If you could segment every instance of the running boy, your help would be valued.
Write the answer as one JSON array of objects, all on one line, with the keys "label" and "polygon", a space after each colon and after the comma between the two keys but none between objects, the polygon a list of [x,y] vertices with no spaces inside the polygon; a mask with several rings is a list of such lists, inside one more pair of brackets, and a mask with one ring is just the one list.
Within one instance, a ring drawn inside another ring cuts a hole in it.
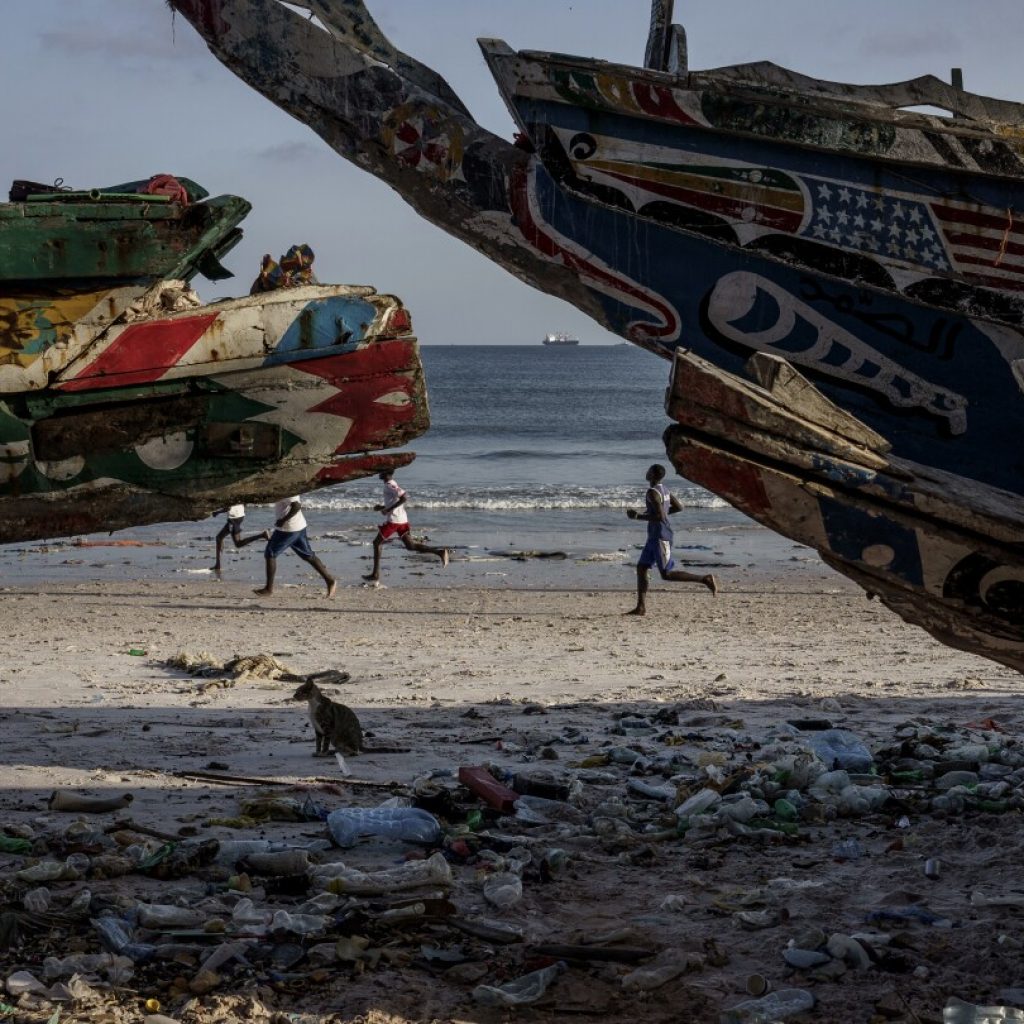
[{"label": "running boy", "polygon": [[213,572],[220,573],[222,569],[222,553],[225,539],[230,535],[236,549],[240,549],[260,539],[267,540],[270,536],[270,532],[266,530],[243,539],[241,535],[242,525],[246,514],[244,504],[235,504],[226,509],[220,509],[212,514],[217,515],[227,512],[227,519],[225,524],[216,536],[215,541],[215,563],[213,567]]},{"label": "running boy", "polygon": [[629,508],[626,513],[629,519],[647,521],[647,540],[637,564],[637,606],[627,614],[642,616],[646,614],[646,595],[649,589],[649,571],[652,566],[657,565],[661,578],[668,581],[701,583],[709,589],[713,596],[717,594],[718,584],[714,574],[701,576],[674,569],[672,550],[673,532],[667,517],[682,510],[682,505],[661,482],[665,475],[665,467],[655,463],[647,470],[646,479],[650,486],[646,493],[644,513]]},{"label": "running boy", "polygon": [[333,597],[336,590],[336,581],[313,551],[307,536],[307,524],[301,509],[300,496],[294,496],[278,501],[275,505],[275,529],[268,541],[265,551],[266,573],[266,586],[254,592],[263,598],[272,594],[278,556],[290,548],[302,559],[311,565],[324,581],[327,588],[327,598]]},{"label": "running boy", "polygon": [[430,546],[414,541],[411,536],[411,530],[406,509],[407,494],[393,478],[392,470],[386,469],[379,473],[379,477],[383,484],[383,502],[374,506],[374,510],[385,514],[385,521],[379,528],[373,542],[373,567],[371,573],[363,576],[364,580],[375,583],[379,581],[382,546],[395,536],[400,539],[407,550],[436,555],[441,561],[443,568],[448,565],[450,553],[448,548]]}]

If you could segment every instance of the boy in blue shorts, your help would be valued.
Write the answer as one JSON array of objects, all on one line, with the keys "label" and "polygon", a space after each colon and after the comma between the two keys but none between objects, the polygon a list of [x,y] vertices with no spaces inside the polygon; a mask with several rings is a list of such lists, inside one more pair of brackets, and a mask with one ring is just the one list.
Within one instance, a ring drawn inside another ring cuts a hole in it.
[{"label": "boy in blue shorts", "polygon": [[675,582],[690,582],[701,583],[709,589],[714,597],[718,591],[718,584],[714,574],[701,576],[675,569],[672,554],[673,532],[667,517],[682,510],[682,505],[675,496],[671,494],[662,482],[666,472],[663,466],[654,463],[647,471],[646,478],[650,486],[645,497],[645,509],[642,513],[634,509],[628,509],[626,514],[629,519],[647,521],[647,540],[637,564],[637,606],[627,614],[641,616],[646,614],[646,595],[649,589],[649,578],[650,568],[656,565],[663,580]]},{"label": "boy in blue shorts", "polygon": [[276,569],[276,561],[280,554],[290,549],[302,559],[312,566],[324,581],[327,587],[327,598],[333,597],[336,590],[336,581],[316,555],[310,545],[307,534],[307,524],[301,509],[300,496],[293,496],[275,503],[275,529],[268,541],[265,551],[266,573],[266,586],[254,591],[257,595],[263,597],[272,595]]}]

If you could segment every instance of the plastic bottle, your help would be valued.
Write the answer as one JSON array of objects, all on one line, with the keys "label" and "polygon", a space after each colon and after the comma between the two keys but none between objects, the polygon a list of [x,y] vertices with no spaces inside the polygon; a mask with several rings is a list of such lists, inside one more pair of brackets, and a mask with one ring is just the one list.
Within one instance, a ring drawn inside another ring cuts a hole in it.
[{"label": "plastic bottle", "polygon": [[323,933],[326,929],[329,922],[328,918],[322,915],[293,914],[283,910],[279,910],[274,913],[270,926],[270,931],[286,931],[301,936],[309,936]]},{"label": "plastic bottle", "polygon": [[142,927],[153,930],[172,928],[194,928],[203,924],[204,920],[203,914],[190,908],[159,904],[140,904],[138,908],[138,917],[139,923]]},{"label": "plastic bottle", "polygon": [[803,1013],[813,1008],[815,1001],[814,996],[808,991],[800,989],[783,989],[758,999],[745,1001],[723,1012],[720,1018],[720,1024],[767,1024]]},{"label": "plastic bottle", "polygon": [[268,840],[222,840],[219,844],[218,850],[215,860],[216,864],[228,866],[234,865],[239,859],[254,853],[264,853],[276,848],[278,844],[273,844]]},{"label": "plastic bottle", "polygon": [[478,985],[472,992],[473,1000],[481,1005],[496,1007],[522,1005],[533,1003],[540,999],[550,985],[566,968],[565,962],[558,962],[542,969],[532,972],[499,986]]},{"label": "plastic bottle", "polygon": [[1024,1010],[1008,1006],[980,1006],[972,1004],[951,996],[948,1000],[943,1012],[943,1024],[986,1024],[997,1021],[1011,1022],[1024,1022]]},{"label": "plastic bottle", "polygon": [[801,738],[830,769],[840,769],[855,772],[868,772],[874,762],[871,753],[859,738],[851,731],[840,729],[830,729]]},{"label": "plastic bottle", "polygon": [[394,807],[373,808],[344,808],[333,811],[327,816],[327,826],[333,840],[340,847],[351,847],[362,836],[375,836],[402,841],[429,844],[437,842],[441,836],[441,829],[436,817],[418,808]]},{"label": "plastic bottle", "polygon": [[150,944],[132,942],[132,936],[130,931],[123,922],[111,916],[92,919],[91,923],[109,949],[118,954],[129,958],[136,963],[146,961],[154,955],[156,947]]},{"label": "plastic bottle", "polygon": [[799,816],[799,811],[797,806],[792,802],[785,798],[779,798],[774,801],[773,810],[775,815],[781,822],[794,822],[798,820]]},{"label": "plastic bottle", "polygon": [[0,853],[19,854],[27,854],[31,852],[32,848],[32,844],[29,840],[21,838],[17,838],[5,835],[0,835]]},{"label": "plastic bottle", "polygon": [[621,980],[621,985],[624,991],[629,992],[652,991],[673,980],[681,974],[686,966],[685,960],[682,965],[666,965],[659,967],[638,968],[623,976]]},{"label": "plastic bottle", "polygon": [[334,894],[376,895],[425,886],[450,887],[453,883],[451,868],[441,853],[437,852],[424,861],[409,861],[391,868],[367,873],[338,862],[313,867],[313,881],[321,888]]},{"label": "plastic bottle", "polygon": [[310,865],[308,852],[302,849],[294,849],[275,852],[255,853],[247,855],[244,859],[244,866],[250,871],[258,875],[275,876],[290,876],[303,874],[308,870]]},{"label": "plastic bottle", "polygon": [[681,819],[706,812],[711,807],[721,800],[720,794],[714,790],[705,788],[690,797],[676,808],[675,813]]}]

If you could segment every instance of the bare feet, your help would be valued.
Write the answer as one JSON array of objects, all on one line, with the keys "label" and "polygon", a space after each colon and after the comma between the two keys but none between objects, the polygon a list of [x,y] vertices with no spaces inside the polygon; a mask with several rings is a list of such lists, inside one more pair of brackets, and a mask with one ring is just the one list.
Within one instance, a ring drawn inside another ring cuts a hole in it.
[{"label": "bare feet", "polygon": [[642,606],[638,606],[632,610],[623,614],[630,616],[646,616],[646,608]]},{"label": "bare feet", "polygon": [[379,581],[379,576],[375,575],[371,573],[362,576],[362,580],[369,582],[374,583]]},{"label": "bare feet", "polygon": [[450,558],[450,553],[448,548],[444,548],[441,555],[441,562],[443,568],[448,566]]},{"label": "bare feet", "polygon": [[719,589],[717,580],[714,575],[708,575],[703,577],[702,582],[711,592],[713,596],[717,596],[718,590]]},{"label": "bare feet", "polygon": [[331,598],[335,595],[337,587],[337,581],[332,579],[327,584],[327,598]]},{"label": "bare feet", "polygon": [[272,588],[266,587],[254,590],[254,592],[257,596],[266,597],[271,596],[273,592]]}]

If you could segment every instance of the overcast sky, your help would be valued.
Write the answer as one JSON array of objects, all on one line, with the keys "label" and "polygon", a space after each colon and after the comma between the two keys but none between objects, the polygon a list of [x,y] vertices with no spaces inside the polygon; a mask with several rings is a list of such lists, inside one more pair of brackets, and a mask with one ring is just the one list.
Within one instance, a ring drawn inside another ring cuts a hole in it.
[{"label": "overcast sky", "polygon": [[[294,242],[308,242],[317,253],[316,272],[324,282],[366,283],[404,298],[422,343],[536,343],[547,331],[570,331],[587,343],[618,341],[574,308],[533,290],[420,218],[392,191],[338,156],[308,129],[247,88],[212,57],[184,19],[174,19],[162,0],[2,0],[3,30],[0,40],[6,143],[0,153],[0,185],[22,178],[89,188],[166,172],[192,177],[212,193],[237,193],[253,203],[242,243],[224,260],[237,278],[215,285],[197,281],[204,298],[247,292],[264,251],[278,255]],[[892,82],[931,73],[948,79],[951,66],[962,66],[968,90],[1006,99],[1024,100],[1024,2],[1015,0],[676,0],[676,19],[688,29],[691,66],[698,69],[765,58],[817,77],[862,83]],[[442,72],[483,125],[510,138],[513,126],[475,44],[476,37],[499,37],[515,48],[552,50],[641,64],[650,14],[648,0],[370,0],[370,8],[394,43]]]}]

